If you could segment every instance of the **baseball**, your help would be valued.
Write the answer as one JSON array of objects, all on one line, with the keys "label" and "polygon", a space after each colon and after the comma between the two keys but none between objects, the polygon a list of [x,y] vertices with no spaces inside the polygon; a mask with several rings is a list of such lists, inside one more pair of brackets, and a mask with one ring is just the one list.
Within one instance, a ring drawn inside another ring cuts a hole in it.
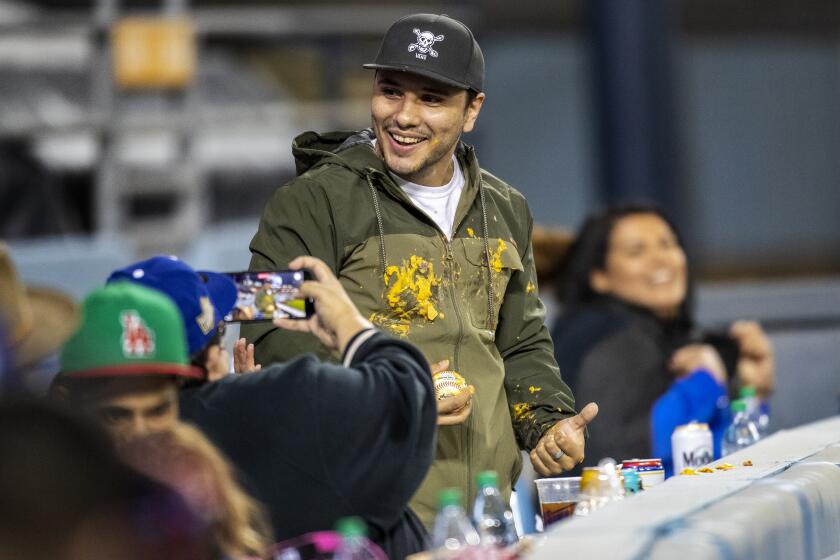
[{"label": "baseball", "polygon": [[454,396],[467,387],[466,381],[461,375],[454,371],[450,370],[444,370],[433,375],[433,382],[436,396],[438,400]]}]

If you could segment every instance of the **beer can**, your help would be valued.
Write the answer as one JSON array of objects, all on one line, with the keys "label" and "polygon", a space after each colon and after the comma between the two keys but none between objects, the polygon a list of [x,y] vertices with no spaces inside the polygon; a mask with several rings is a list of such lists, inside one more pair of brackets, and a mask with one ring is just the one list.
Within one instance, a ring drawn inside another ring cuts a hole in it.
[{"label": "beer can", "polygon": [[677,427],[672,434],[671,438],[674,473],[678,473],[686,468],[699,468],[713,461],[713,441],[711,431],[706,423],[691,422],[691,423]]},{"label": "beer can", "polygon": [[664,469],[660,458],[650,458],[646,459],[631,459],[622,461],[621,468],[633,468],[638,474],[642,483],[642,487],[646,490],[664,482]]}]

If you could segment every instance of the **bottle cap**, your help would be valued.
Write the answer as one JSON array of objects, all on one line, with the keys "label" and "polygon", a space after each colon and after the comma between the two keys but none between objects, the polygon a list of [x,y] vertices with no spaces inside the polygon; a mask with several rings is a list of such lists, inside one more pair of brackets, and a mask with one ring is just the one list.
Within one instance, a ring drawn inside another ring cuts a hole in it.
[{"label": "bottle cap", "polygon": [[439,496],[439,507],[442,509],[449,506],[461,506],[461,491],[457,488],[448,488],[441,490]]},{"label": "bottle cap", "polygon": [[707,423],[703,423],[692,420],[690,423],[678,426],[674,429],[674,434],[685,432],[696,431],[709,431],[709,426]]},{"label": "bottle cap", "polygon": [[756,388],[751,386],[745,386],[740,388],[740,396],[742,399],[745,398],[755,397],[757,394]]},{"label": "bottle cap", "polygon": [[337,532],[346,538],[355,537],[364,537],[367,533],[365,522],[359,517],[354,516],[350,517],[341,518],[337,521],[336,526]]},{"label": "bottle cap", "polygon": [[487,471],[483,471],[478,473],[477,478],[477,484],[479,488],[492,487],[497,487],[498,479],[496,471],[489,470]]},{"label": "bottle cap", "polygon": [[732,401],[730,407],[733,412],[745,412],[747,408],[745,401],[741,399],[737,399]]}]

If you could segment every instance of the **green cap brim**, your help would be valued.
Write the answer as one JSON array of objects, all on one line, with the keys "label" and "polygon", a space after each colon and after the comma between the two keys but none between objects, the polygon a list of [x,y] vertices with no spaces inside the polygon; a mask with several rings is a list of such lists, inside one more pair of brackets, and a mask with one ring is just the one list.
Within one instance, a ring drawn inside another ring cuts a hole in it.
[{"label": "green cap brim", "polygon": [[67,377],[78,378],[123,377],[131,377],[167,375],[200,379],[205,377],[203,372],[200,368],[189,365],[162,363],[137,363],[114,366],[107,366],[85,370],[62,373]]}]

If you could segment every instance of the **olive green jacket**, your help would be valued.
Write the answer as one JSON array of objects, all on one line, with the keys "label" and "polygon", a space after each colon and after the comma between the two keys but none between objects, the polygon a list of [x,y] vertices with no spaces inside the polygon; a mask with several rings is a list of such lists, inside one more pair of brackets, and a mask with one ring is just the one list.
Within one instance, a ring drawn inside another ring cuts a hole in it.
[{"label": "olive green jacket", "polygon": [[[425,213],[416,207],[390,176],[381,158],[373,151],[370,130],[359,133],[301,134],[293,145],[299,177],[277,190],[266,206],[258,230],[251,243],[251,270],[282,269],[298,254],[316,255],[329,265],[361,312],[384,331],[411,341],[421,349],[431,364],[444,359],[476,388],[471,415],[464,425],[439,428],[436,461],[410,504],[428,527],[432,522],[440,489],[460,486],[469,502],[475,496],[475,474],[482,470],[497,470],[501,492],[508,495],[522,465],[518,448],[532,449],[547,428],[574,413],[574,401],[557,368],[537,289],[531,242],[532,218],[523,195],[479,167],[472,147],[460,143],[456,155],[465,174],[465,183],[457,209],[451,242]],[[243,335],[256,343],[256,361],[267,365],[310,350],[325,356],[313,336],[275,330],[269,325],[244,326]]]}]

